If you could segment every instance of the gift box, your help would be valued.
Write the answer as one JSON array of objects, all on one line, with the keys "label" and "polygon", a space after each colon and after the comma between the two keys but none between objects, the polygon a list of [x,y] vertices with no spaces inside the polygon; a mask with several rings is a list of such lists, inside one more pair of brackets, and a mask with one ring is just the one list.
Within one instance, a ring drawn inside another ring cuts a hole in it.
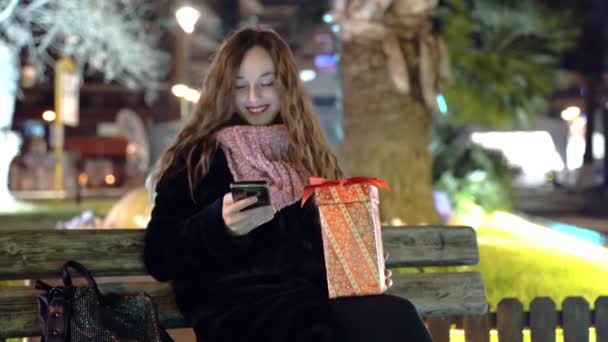
[{"label": "gift box", "polygon": [[303,202],[311,195],[314,188],[315,202],[319,210],[322,232],[322,236],[329,296],[331,298],[370,295],[383,293],[386,289],[385,280],[385,265],[378,205],[379,204],[378,189],[375,185],[386,187],[385,183],[376,179],[359,177],[336,181],[331,181],[311,177],[310,184],[305,190]]}]

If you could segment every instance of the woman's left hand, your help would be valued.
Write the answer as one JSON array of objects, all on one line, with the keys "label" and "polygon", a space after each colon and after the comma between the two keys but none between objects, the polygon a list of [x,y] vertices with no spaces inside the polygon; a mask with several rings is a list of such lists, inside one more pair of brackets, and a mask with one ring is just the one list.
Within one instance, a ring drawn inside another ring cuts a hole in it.
[{"label": "woman's left hand", "polygon": [[[385,282],[387,289],[391,287],[393,284],[393,280],[391,279],[392,273],[393,272],[389,269],[385,267]],[[385,264],[387,260],[388,260],[389,256],[388,252],[384,252],[384,254]]]}]

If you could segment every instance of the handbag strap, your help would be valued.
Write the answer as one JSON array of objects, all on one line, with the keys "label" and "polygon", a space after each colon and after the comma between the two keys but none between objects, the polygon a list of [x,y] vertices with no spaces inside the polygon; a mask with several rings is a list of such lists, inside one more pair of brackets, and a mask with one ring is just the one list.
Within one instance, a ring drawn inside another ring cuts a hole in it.
[{"label": "handbag strap", "polygon": [[70,273],[69,268],[71,268],[75,270],[81,275],[85,278],[90,287],[94,290],[98,297],[101,297],[101,294],[99,290],[96,282],[88,269],[81,264],[73,260],[68,260],[62,268],[61,276],[65,286],[68,287],[72,287],[72,277]]},{"label": "handbag strap", "polygon": [[41,290],[48,292],[49,292],[54,288],[41,280],[36,280],[35,283],[35,288]]},{"label": "handbag strap", "polygon": [[37,300],[38,306],[37,314],[42,330],[42,342],[64,342],[69,341],[69,325],[71,313],[71,298],[73,294],[73,287],[53,287],[41,280],[36,280],[35,287],[46,292],[38,296]]},{"label": "handbag strap", "polygon": [[67,299],[63,294],[51,298],[48,306],[48,310],[46,320],[46,328],[43,336],[45,337],[44,342],[64,342],[69,341],[69,327],[71,312],[71,304],[69,299]]}]

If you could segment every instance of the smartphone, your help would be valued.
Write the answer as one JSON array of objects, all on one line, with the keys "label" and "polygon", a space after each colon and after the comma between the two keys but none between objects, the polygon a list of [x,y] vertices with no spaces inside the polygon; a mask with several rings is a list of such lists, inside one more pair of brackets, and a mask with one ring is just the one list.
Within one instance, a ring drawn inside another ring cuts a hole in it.
[{"label": "smartphone", "polygon": [[243,209],[242,211],[258,207],[270,205],[270,199],[269,195],[268,184],[264,181],[239,181],[230,184],[231,193],[235,202],[242,199],[249,197],[256,196],[258,199],[258,201]]}]

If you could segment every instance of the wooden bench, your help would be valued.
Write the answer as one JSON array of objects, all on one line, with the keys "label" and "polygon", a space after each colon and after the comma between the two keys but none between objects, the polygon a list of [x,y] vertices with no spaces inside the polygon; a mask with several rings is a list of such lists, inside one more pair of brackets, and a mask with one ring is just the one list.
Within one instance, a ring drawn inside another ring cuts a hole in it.
[{"label": "wooden bench", "polygon": [[[73,259],[85,265],[99,281],[101,290],[105,292],[122,292],[145,291],[154,297],[159,305],[161,320],[165,328],[188,327],[175,306],[170,286],[157,282],[147,275],[142,260],[144,230],[123,229],[119,230],[84,229],[80,230],[4,230],[0,232],[0,280],[27,280],[57,278],[61,265],[67,260]],[[410,267],[413,271],[393,275],[394,285],[388,292],[410,299],[424,316],[468,315],[486,313],[487,303],[482,278],[478,272],[444,272],[420,273],[420,267],[436,266],[477,265],[479,257],[475,231],[468,227],[408,226],[404,227],[384,227],[383,234],[385,249],[391,254],[386,266],[390,268]],[[30,286],[20,285],[3,288],[0,281],[0,338],[34,336],[40,336],[40,329],[36,316],[36,298],[40,291]]]}]

